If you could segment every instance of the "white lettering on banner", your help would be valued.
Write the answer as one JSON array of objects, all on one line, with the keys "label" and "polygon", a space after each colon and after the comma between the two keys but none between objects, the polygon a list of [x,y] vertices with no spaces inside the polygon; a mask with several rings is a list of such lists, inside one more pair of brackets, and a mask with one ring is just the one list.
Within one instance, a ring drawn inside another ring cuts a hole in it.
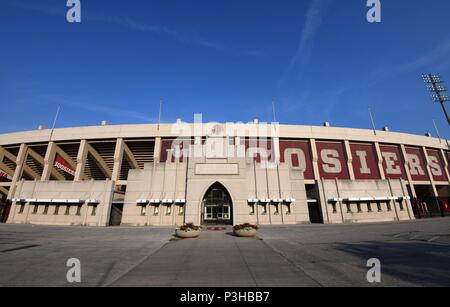
[{"label": "white lettering on banner", "polygon": [[1,170],[0,171],[0,177],[5,178],[9,180],[12,180],[12,177],[10,176],[5,172]]},{"label": "white lettering on banner", "polygon": [[342,167],[341,163],[339,159],[339,154],[337,150],[330,149],[326,149],[321,151],[321,157],[324,164],[323,167],[324,172],[331,174],[338,174],[342,172]]},{"label": "white lettering on banner", "polygon": [[410,171],[411,175],[416,175],[414,176],[421,175],[425,175],[425,173],[422,167],[421,166],[420,160],[418,156],[414,154],[408,154],[408,162],[410,167]]},{"label": "white lettering on banner", "polygon": [[434,176],[439,177],[443,175],[443,172],[438,159],[436,156],[429,156],[429,163],[431,171],[433,175]]},{"label": "white lettering on banner", "polygon": [[[284,161],[289,165],[291,169],[301,171],[305,172],[306,168],[306,159],[303,150],[295,148],[289,148],[285,150],[284,155]],[[299,164],[298,168],[293,166],[292,157],[293,155],[296,155],[298,159]]]},{"label": "white lettering on banner", "polygon": [[356,155],[357,155],[360,161],[361,168],[360,169],[360,173],[363,174],[371,174],[371,171],[367,163],[367,152],[365,151],[356,151]]},{"label": "white lettering on banner", "polygon": [[59,156],[58,156],[55,158],[54,167],[63,171],[73,176],[75,176],[75,170],[74,170],[67,165],[64,165],[68,163]]},{"label": "white lettering on banner", "polygon": [[396,175],[401,175],[402,173],[400,166],[396,165],[396,163],[398,160],[397,154],[392,152],[382,152],[382,155],[385,161],[386,165],[386,172],[387,174]]}]

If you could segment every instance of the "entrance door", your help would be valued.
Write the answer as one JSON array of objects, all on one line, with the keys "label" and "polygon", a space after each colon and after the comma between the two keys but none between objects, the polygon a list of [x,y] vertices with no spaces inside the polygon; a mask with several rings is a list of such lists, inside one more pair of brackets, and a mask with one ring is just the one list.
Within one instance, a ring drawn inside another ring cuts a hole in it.
[{"label": "entrance door", "polygon": [[110,226],[121,226],[123,207],[123,203],[113,203],[112,205],[110,219]]},{"label": "entrance door", "polygon": [[209,189],[204,198],[203,203],[203,224],[227,225],[232,224],[232,205],[231,198],[229,194],[225,188],[220,184],[215,184]]}]

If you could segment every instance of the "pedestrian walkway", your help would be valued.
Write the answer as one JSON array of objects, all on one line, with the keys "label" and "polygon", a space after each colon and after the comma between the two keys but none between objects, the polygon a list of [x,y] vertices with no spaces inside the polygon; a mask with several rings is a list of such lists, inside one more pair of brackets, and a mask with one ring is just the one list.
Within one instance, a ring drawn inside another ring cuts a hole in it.
[{"label": "pedestrian walkway", "polygon": [[112,284],[114,286],[176,286],[201,287],[224,286],[228,287],[251,286],[265,287],[274,286],[318,286],[318,284],[286,259],[268,246],[264,241],[257,238],[239,238],[234,236],[230,228],[224,231],[204,231],[198,239],[173,240]]}]

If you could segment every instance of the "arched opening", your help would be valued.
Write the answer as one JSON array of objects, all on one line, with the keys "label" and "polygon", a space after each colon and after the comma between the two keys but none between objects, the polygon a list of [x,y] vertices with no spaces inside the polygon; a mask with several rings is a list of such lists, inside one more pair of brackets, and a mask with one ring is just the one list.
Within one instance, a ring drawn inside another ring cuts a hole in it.
[{"label": "arched opening", "polygon": [[215,183],[210,187],[206,193],[202,202],[202,224],[211,225],[233,225],[233,211],[232,200],[230,195],[227,190],[223,185],[219,183]]}]

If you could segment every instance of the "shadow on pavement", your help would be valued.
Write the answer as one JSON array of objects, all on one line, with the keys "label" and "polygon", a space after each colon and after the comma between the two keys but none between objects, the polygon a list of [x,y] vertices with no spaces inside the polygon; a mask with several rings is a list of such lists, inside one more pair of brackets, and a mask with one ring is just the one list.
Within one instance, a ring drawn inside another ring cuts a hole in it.
[{"label": "shadow on pavement", "polygon": [[431,244],[412,242],[369,242],[353,244],[343,243],[336,244],[336,249],[341,251],[363,259],[364,263],[371,258],[378,258],[381,263],[381,268],[382,276],[386,274],[403,281],[422,286],[450,286],[450,250],[449,245]]}]

